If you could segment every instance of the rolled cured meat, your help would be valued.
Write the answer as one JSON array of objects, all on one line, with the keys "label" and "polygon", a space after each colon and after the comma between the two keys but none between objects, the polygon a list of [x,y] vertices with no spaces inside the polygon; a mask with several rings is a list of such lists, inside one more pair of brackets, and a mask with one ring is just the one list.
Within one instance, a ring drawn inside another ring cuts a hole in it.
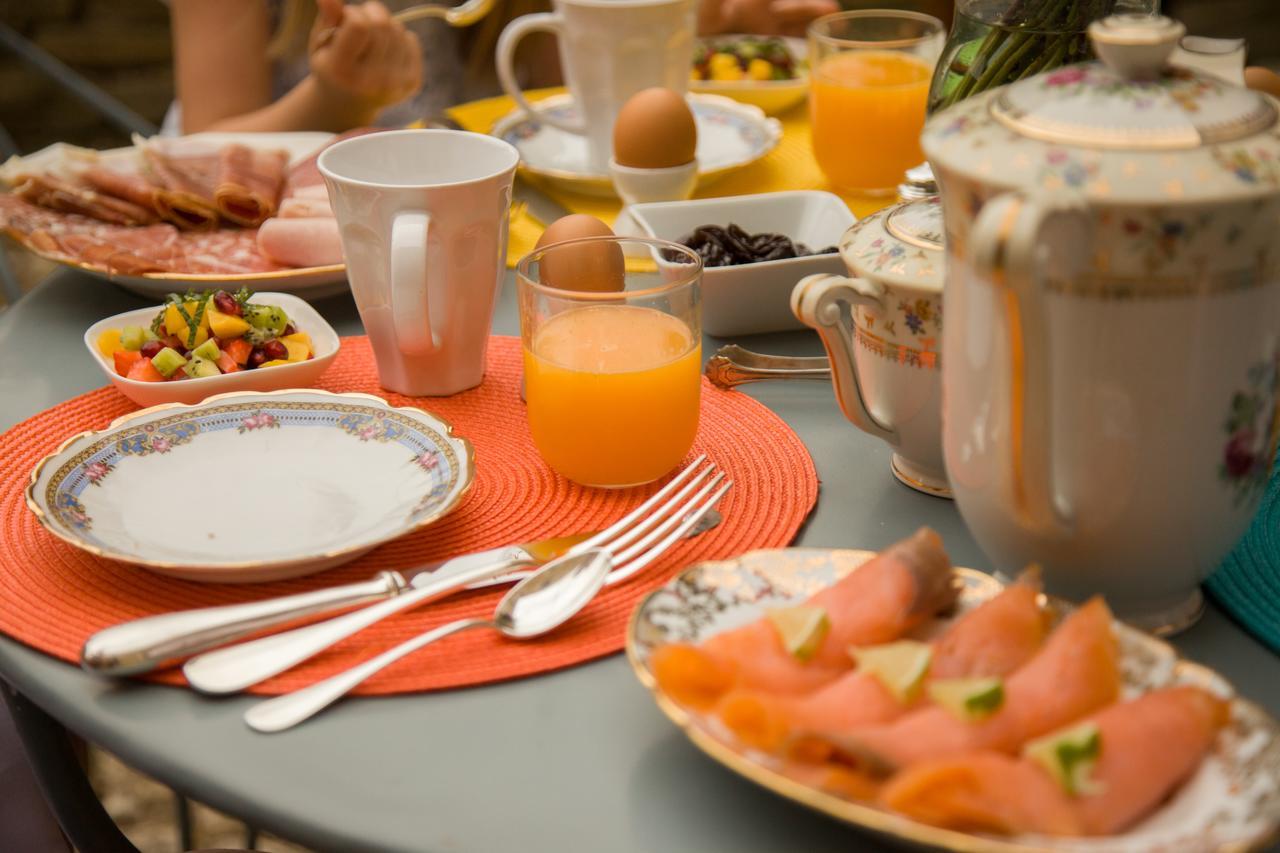
[{"label": "rolled cured meat", "polygon": [[123,172],[99,166],[93,166],[81,173],[81,179],[95,190],[152,211],[155,217],[159,216],[156,206],[157,187],[140,174]]},{"label": "rolled cured meat", "polygon": [[219,212],[215,202],[216,178],[219,158],[217,154],[175,156],[164,153],[151,146],[143,147],[143,156],[147,169],[159,188],[155,196],[156,210],[161,217],[184,230],[212,230],[219,225]]},{"label": "rolled cured meat", "polygon": [[284,182],[288,153],[282,150],[260,150],[237,144],[230,144],[223,147],[219,153],[214,199],[218,211],[225,219],[247,227],[258,226],[276,213]]},{"label": "rolled cured meat", "polygon": [[258,230],[257,243],[262,255],[272,261],[289,266],[302,267],[324,266],[343,263],[342,249],[337,221],[332,218],[283,218],[277,217],[265,221]]},{"label": "rolled cured meat", "polygon": [[26,201],[60,212],[80,214],[105,222],[120,225],[148,225],[158,220],[154,210],[122,199],[100,193],[91,188],[76,185],[47,174],[25,175],[15,188],[15,194]]}]

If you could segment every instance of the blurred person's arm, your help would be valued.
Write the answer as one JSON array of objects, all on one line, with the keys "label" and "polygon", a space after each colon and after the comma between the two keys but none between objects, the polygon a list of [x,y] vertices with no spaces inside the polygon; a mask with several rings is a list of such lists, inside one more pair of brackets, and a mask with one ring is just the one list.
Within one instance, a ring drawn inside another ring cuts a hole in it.
[{"label": "blurred person's arm", "polygon": [[804,36],[808,25],[814,18],[839,11],[840,7],[835,0],[701,0],[698,13],[698,30],[701,35],[733,33]]},{"label": "blurred person's arm", "polygon": [[1253,66],[1245,69],[1244,74],[1245,83],[1250,88],[1264,92],[1276,98],[1280,98],[1280,76],[1268,68]]},{"label": "blurred person's arm", "polygon": [[267,55],[271,24],[264,0],[172,0],[172,16],[176,86],[184,133],[212,130],[241,131],[343,130],[371,123],[379,111],[412,95],[422,84],[421,50],[415,37],[391,17],[381,2],[344,7],[341,0],[317,0],[318,14],[308,42],[310,74],[278,100],[271,101],[271,61]]}]

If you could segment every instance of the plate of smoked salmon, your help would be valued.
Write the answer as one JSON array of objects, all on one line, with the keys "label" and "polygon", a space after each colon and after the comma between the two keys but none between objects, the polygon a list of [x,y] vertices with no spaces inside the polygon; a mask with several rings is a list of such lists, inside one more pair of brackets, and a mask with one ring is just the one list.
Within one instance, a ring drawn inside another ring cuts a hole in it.
[{"label": "plate of smoked salmon", "polygon": [[170,292],[219,284],[319,296],[347,289],[338,230],[316,162],[317,153],[336,139],[329,133],[204,133],[174,138],[136,139],[133,147],[99,151],[58,144],[24,157],[13,157],[0,168],[0,230],[36,254],[110,280],[134,292],[159,298]]},{"label": "plate of smoked salmon", "polygon": [[1114,620],[1101,598],[1074,606],[1042,594],[1034,571],[1007,585],[977,571],[952,566],[936,533],[925,529],[881,552],[796,549],[753,552],[733,560],[695,565],[640,602],[628,630],[628,659],[663,711],[709,756],[760,786],[864,829],[935,849],[973,851],[1089,851],[1093,853],[1244,850],[1265,846],[1280,824],[1280,725],[1209,669],[1178,658],[1172,646]]}]

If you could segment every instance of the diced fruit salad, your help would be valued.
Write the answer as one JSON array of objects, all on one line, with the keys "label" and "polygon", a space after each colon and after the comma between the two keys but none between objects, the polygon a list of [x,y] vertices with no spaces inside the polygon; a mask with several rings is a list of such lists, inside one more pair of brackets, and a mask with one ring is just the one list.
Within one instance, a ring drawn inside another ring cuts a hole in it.
[{"label": "diced fruit salad", "polygon": [[695,51],[691,78],[696,81],[731,81],[748,80],[757,81],[790,80],[799,76],[794,58],[783,40],[775,37],[743,37],[727,40],[723,39],[700,43]]},{"label": "diced fruit salad", "polygon": [[117,374],[137,381],[156,382],[203,378],[245,370],[259,369],[304,361],[315,357],[310,334],[296,329],[283,307],[252,303],[252,292],[243,288],[234,294],[224,291],[170,295],[149,326],[127,326],[122,329],[109,329],[101,333],[95,343],[103,357],[113,361]]}]

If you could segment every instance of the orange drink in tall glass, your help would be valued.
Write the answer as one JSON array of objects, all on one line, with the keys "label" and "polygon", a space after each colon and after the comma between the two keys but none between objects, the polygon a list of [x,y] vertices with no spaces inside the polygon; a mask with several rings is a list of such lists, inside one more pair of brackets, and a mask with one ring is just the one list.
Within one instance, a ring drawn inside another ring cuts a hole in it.
[{"label": "orange drink in tall glass", "polygon": [[901,181],[906,170],[925,161],[918,139],[924,125],[927,96],[934,66],[944,41],[943,25],[936,18],[912,12],[885,10],[867,10],[824,16],[810,26],[811,91],[810,96],[812,141],[815,158],[832,184],[845,191],[865,195],[891,194]]},{"label": "orange drink in tall glass", "polygon": [[[559,473],[579,484],[603,487],[624,487],[653,482],[678,466],[691,448],[697,429],[701,376],[701,346],[699,284],[701,265],[695,254],[673,244],[605,237],[554,244],[527,256],[518,266],[527,412],[532,438],[544,460]],[[618,291],[586,292],[554,288],[539,281],[559,253],[569,256],[587,246],[595,249],[608,244],[632,257]]]}]

